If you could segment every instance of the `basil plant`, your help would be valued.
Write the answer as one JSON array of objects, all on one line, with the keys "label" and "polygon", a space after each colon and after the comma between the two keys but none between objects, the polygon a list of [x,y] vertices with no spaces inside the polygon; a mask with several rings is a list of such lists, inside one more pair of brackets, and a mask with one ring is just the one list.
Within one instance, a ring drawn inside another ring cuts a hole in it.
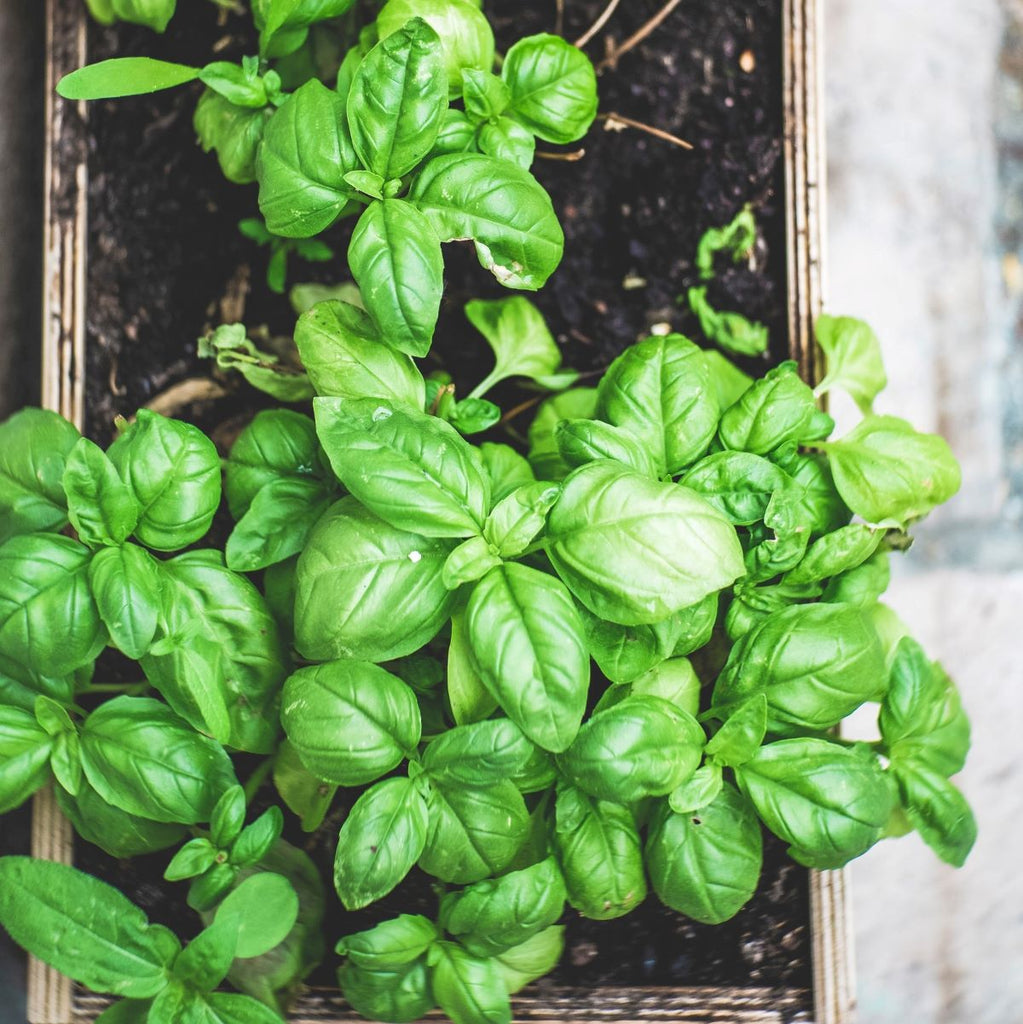
[{"label": "basil plant", "polygon": [[[588,131],[597,111],[596,74],[588,57],[561,37],[544,33],[519,40],[504,56],[496,75],[493,31],[478,6],[468,0],[389,0],[371,25],[357,26],[353,0],[266,0],[253,6],[260,52],[236,64],[219,60],[201,67],[133,57],[117,58],[78,69],[59,82],[58,91],[71,100],[142,94],[199,80],[206,86],[196,108],[195,127],[204,149],[216,150],[224,175],[239,183],[257,181],[267,238],[309,240],[346,217],[357,217],[347,253],[348,267],[375,327],[390,345],[417,357],[428,352],[437,322],[443,285],[442,243],[472,239],[481,264],[508,288],[534,291],[542,287],[561,260],[565,239],[548,194],[529,172],[537,138],[557,145],[576,141]],[[312,30],[325,23],[336,27],[336,59],[327,70],[299,57],[303,47],[313,47]],[[273,269],[273,288],[282,291],[283,261]]]},{"label": "basil plant", "polygon": [[[3,510],[0,586],[0,811],[49,783],[81,835],[119,857],[177,847],[164,868],[207,927],[186,947],[93,879],[15,858],[0,861],[0,922],[26,947],[95,990],[125,997],[107,1020],[278,1020],[323,952],[324,883],[306,855],[281,836],[330,832],[333,888],[345,909],[375,915],[335,941],[342,993],[364,1017],[402,1023],[438,1007],[457,1024],[511,1022],[511,995],[559,963],[566,912],[609,921],[653,897],[700,923],[733,917],[758,888],[765,827],[806,867],[837,869],[884,838],[914,830],[949,864],[962,865],[976,837],[974,815],[951,778],[963,767],[971,731],[954,684],[882,602],[892,553],[907,547],[907,529],[958,490],[959,468],[943,439],[869,409],[885,381],[874,336],[858,320],[825,317],[817,325],[829,367],[817,393],[841,386],[865,409],[862,422],[842,438],[790,362],[755,380],[677,333],[626,348],[594,387],[577,387],[534,307],[520,296],[466,309],[494,351],[495,368],[462,401],[449,400],[360,305],[328,297],[302,312],[294,336],[312,410],[264,409],[243,429],[224,460],[223,492],[233,525],[223,553],[195,548],[217,511],[222,488],[217,450],[197,429],[142,411],[105,454],[57,416],[29,409],[0,426],[0,506]],[[528,450],[468,438],[490,385],[513,375],[552,389],[528,429]],[[400,886],[414,867],[434,881],[436,913],[400,913]],[[138,662],[141,680],[95,682],[91,669],[105,645]],[[877,709],[877,739],[852,743],[835,729],[864,704]],[[249,814],[264,781],[282,805]],[[74,953],[92,935],[95,957]],[[225,978],[241,995],[216,992]]]}]

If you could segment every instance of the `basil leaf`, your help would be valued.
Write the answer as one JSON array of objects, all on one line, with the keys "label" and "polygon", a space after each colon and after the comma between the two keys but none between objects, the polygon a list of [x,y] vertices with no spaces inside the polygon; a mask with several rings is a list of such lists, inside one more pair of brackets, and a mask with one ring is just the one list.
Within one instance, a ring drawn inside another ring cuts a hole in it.
[{"label": "basil leaf", "polygon": [[525,458],[508,445],[490,442],[484,442],[477,448],[482,460],[484,472],[491,484],[492,501],[495,505],[501,501],[519,487],[534,482],[535,478],[528,462]]},{"label": "basil leaf", "polygon": [[343,786],[365,785],[392,770],[418,746],[421,732],[419,709],[414,692],[399,679],[376,665],[357,661],[336,661],[297,670],[286,682],[282,698],[282,723],[291,744],[309,771],[326,781]]},{"label": "basil leaf", "polygon": [[582,625],[567,589],[555,578],[527,566],[511,563],[494,568],[474,587],[466,612],[466,627],[475,662],[483,682],[511,720],[538,746],[555,752],[565,750],[574,739],[585,710],[589,681],[589,660],[584,641]]},{"label": "basil leaf", "polygon": [[[472,396],[479,397],[486,393],[499,382],[510,377],[523,376],[543,385],[545,380],[558,373],[562,357],[541,313],[533,303],[521,295],[497,300],[471,300],[465,304],[465,314],[470,323],[484,336],[495,357],[495,366],[484,380],[473,390]],[[576,374],[570,373],[565,381],[560,386],[567,386],[574,382]]]},{"label": "basil leaf", "polygon": [[551,972],[559,962],[564,948],[564,927],[555,925],[548,928],[524,942],[493,957],[508,993],[513,995],[532,982]]},{"label": "basil leaf", "polygon": [[[213,358],[220,369],[239,372],[249,384],[283,402],[301,402],[313,397],[314,391],[307,375],[299,366],[294,346],[286,339],[282,345],[272,341],[269,352],[262,350],[248,337],[244,324],[219,325],[210,335],[199,338],[198,355],[202,358]],[[275,290],[283,290],[283,284],[279,288],[273,280],[274,269],[278,264],[283,278],[287,249],[278,248],[272,257],[267,274],[268,284]]]},{"label": "basil leaf", "polygon": [[911,758],[893,760],[892,770],[898,789],[900,802],[911,824],[943,861],[956,867],[962,867],[977,838],[977,826],[972,810],[962,793],[940,773]]},{"label": "basil leaf", "polygon": [[[196,877],[204,873],[217,862],[219,848],[210,840],[200,836],[189,841],[177,851],[165,870],[163,876],[167,881],[179,881]],[[225,797],[233,791],[229,790],[225,792]],[[218,809],[224,798],[217,805]],[[218,813],[215,807],[214,816]]]},{"label": "basil leaf", "polygon": [[198,428],[141,408],[136,419],[109,448],[107,454],[141,507],[134,535],[146,546],[159,551],[173,551],[188,546],[201,538],[209,529],[221,498],[220,460],[214,445]]},{"label": "basil leaf", "polygon": [[69,674],[92,661],[104,646],[104,630],[89,587],[88,570],[91,554],[85,546],[72,539],[54,534],[13,536],[0,547],[0,669],[18,677],[26,670],[40,675],[57,677]]},{"label": "basil leaf", "polygon": [[477,140],[480,152],[492,157],[507,161],[525,170],[529,170],[535,159],[535,138],[532,132],[510,117],[501,116],[492,121],[488,121],[480,125]]},{"label": "basil leaf", "polygon": [[851,524],[826,535],[811,545],[803,559],[792,569],[786,573],[783,582],[789,584],[798,584],[816,582],[856,568],[873,555],[883,539],[883,533],[861,524]]},{"label": "basil leaf", "polygon": [[412,1024],[434,1007],[435,1003],[424,958],[393,970],[377,971],[359,967],[350,962],[343,965],[338,972],[338,982],[344,997],[356,1012],[368,1019],[393,1022],[397,1024]]},{"label": "basil leaf", "polygon": [[814,322],[815,338],[825,354],[827,373],[815,389],[815,394],[821,395],[839,386],[854,399],[862,414],[871,414],[874,400],[887,384],[880,344],[875,334],[867,324],[854,318],[819,315]]},{"label": "basil leaf", "polygon": [[291,930],[298,916],[298,897],[289,881],[282,875],[270,872],[259,872],[247,878],[225,898],[216,911],[215,922],[237,931],[236,955],[242,959],[259,956],[276,947]]},{"label": "basil leaf", "polygon": [[625,625],[657,623],[730,584],[743,573],[741,549],[735,530],[717,510],[686,488],[649,479],[610,462],[595,462],[575,470],[565,482],[564,488],[548,519],[547,550],[553,566],[575,596],[599,618]]},{"label": "basil leaf", "polygon": [[461,725],[448,730],[428,745],[423,758],[423,766],[430,777],[444,784],[472,785],[493,783],[516,775],[531,759],[535,749],[517,726],[509,719],[494,719],[473,724]]},{"label": "basil leaf", "polygon": [[80,436],[76,428],[60,416],[47,410],[29,408],[16,413],[0,425],[0,543],[13,535],[42,531],[59,531],[67,522],[67,504],[62,482],[67,458]]},{"label": "basil leaf", "polygon": [[431,986],[438,1005],[454,1024],[510,1024],[512,1017],[510,1001],[497,965],[491,960],[475,957],[454,943],[442,941],[432,946],[428,959],[431,970]]},{"label": "basil leaf", "polygon": [[133,1000],[123,999],[110,1005],[95,1018],[95,1024],[147,1024],[147,1018],[152,1000]]},{"label": "basil leaf", "polygon": [[689,659],[682,657],[672,657],[661,662],[631,682],[629,689],[631,695],[656,697],[667,701],[675,707],[695,717],[698,712],[701,683]]},{"label": "basil leaf", "polygon": [[535,291],[542,287],[559,263],[563,252],[564,236],[549,196],[528,172],[506,161],[479,154],[464,153],[438,157],[426,164],[413,183],[408,198],[427,218],[442,242],[470,238],[474,240],[481,265],[492,273],[504,287]]},{"label": "basil leaf", "polygon": [[447,664],[447,692],[453,718],[459,726],[482,721],[490,716],[497,707],[497,703],[483,682],[470,645],[464,612],[454,614],[451,621],[451,634]]},{"label": "basil leaf", "polygon": [[790,606],[767,616],[734,646],[714,688],[713,704],[722,709],[763,692],[768,702],[768,731],[785,733],[804,729],[823,730],[832,727],[866,701],[878,698],[885,688],[886,674],[883,654],[875,629],[857,608],[845,605],[812,604]]},{"label": "basil leaf", "polygon": [[305,367],[318,394],[343,398],[379,398],[421,410],[426,399],[423,377],[409,356],[395,351],[386,344],[367,313],[349,303],[331,300],[317,303],[300,317],[295,328],[295,341]]},{"label": "basil leaf", "polygon": [[386,345],[415,356],[425,356],[429,350],[437,320],[443,286],[443,261],[440,242],[430,223],[414,206],[401,199],[386,199],[370,203],[360,218],[352,235],[348,256],[351,272],[359,286],[365,306]]},{"label": "basil leaf", "polygon": [[589,130],[597,111],[598,101],[596,75],[591,61],[582,51],[557,35],[541,34],[521,39],[508,50],[500,73],[510,92],[510,112],[534,134],[548,142],[565,144],[578,140]]},{"label": "basil leaf", "polygon": [[664,904],[703,924],[719,924],[733,917],[753,896],[760,876],[762,861],[762,840],[759,822],[749,803],[730,785],[726,785],[715,800],[694,813],[676,814],[663,803],[655,814],[645,849],[652,887]]},{"label": "basil leaf", "polygon": [[911,760],[931,771],[948,777],[962,770],[970,741],[970,724],[955,686],[938,664],[929,661],[920,645],[909,637],[904,637],[897,643],[888,689],[880,709],[879,726],[890,757],[896,762]]},{"label": "basil leaf", "polygon": [[871,525],[903,528],[911,521],[925,515],[958,492],[961,480],[960,468],[944,439],[937,435],[916,432],[909,423],[896,417],[871,415],[865,418],[856,428],[839,440],[820,445],[828,455],[836,487],[847,506]]},{"label": "basil leaf", "polygon": [[67,976],[99,992],[141,999],[154,996],[167,985],[167,970],[180,947],[167,930],[151,926],[142,912],[117,890],[95,878],[65,865],[24,857],[0,857],[0,923],[21,947]]},{"label": "basil leaf", "polygon": [[[121,57],[101,61],[77,69],[61,78],[56,87],[58,94],[68,100],[85,100],[108,99],[148,94],[191,82],[199,77],[200,69],[192,66],[144,57]],[[151,26],[162,32],[169,18],[169,14],[153,22]],[[161,0],[160,6],[167,10],[167,0]]]},{"label": "basil leaf", "polygon": [[555,860],[549,857],[529,867],[506,874],[497,879],[481,881],[454,895],[451,903],[446,906],[444,929],[459,941],[468,952],[480,957],[490,957],[511,949],[556,923],[563,911],[566,894],[561,872]]},{"label": "basil leaf", "polygon": [[589,651],[603,674],[613,683],[629,683],[672,655],[675,646],[679,619],[674,616],[659,623],[636,626],[625,626],[604,621],[580,606]]},{"label": "basil leaf", "polygon": [[560,486],[538,482],[519,487],[496,504],[484,525],[484,538],[496,547],[501,558],[510,558],[521,554],[545,525],[547,515],[560,493]]},{"label": "basil leaf", "polygon": [[562,480],[572,469],[561,456],[556,438],[556,429],[562,420],[593,416],[595,412],[597,391],[591,388],[574,388],[561,394],[552,396],[541,403],[528,432],[529,447],[528,460],[537,478],[544,480]]},{"label": "basil leaf", "polygon": [[208,992],[215,988],[224,980],[231,966],[236,946],[236,936],[230,923],[207,927],[185,947],[175,960],[172,971],[174,978],[202,992]]},{"label": "basil leaf", "polygon": [[88,566],[89,586],[100,617],[109,632],[112,644],[132,659],[141,659],[149,649],[156,632],[160,610],[161,577],[158,564],[142,547],[129,543],[116,547],[104,548],[94,554]]},{"label": "basil leaf", "polygon": [[270,483],[282,478],[305,481],[323,478],[325,473],[320,464],[320,452],[313,419],[289,409],[262,410],[240,434],[231,449],[225,468],[225,493],[232,516],[236,521],[242,518],[259,492]]},{"label": "basil leaf", "polygon": [[91,547],[122,544],[135,528],[139,513],[138,503],[118,475],[117,471],[103,450],[85,437],[79,439],[68,456],[63,477],[63,485],[68,501],[68,518],[82,541]]},{"label": "basil leaf", "polygon": [[344,99],[313,77],[287,98],[266,124],[256,160],[256,173],[259,183],[259,207],[270,233],[291,238],[306,238],[319,234],[346,212],[352,192],[343,179],[346,172],[357,169],[358,160],[348,128]]},{"label": "basil leaf", "polygon": [[89,782],[103,799],[133,815],[156,821],[189,824],[208,821],[219,798],[229,786],[237,784],[229,757],[218,743],[198,734],[166,706],[150,698],[121,696],[105,703],[90,714],[81,732],[83,766]]},{"label": "basil leaf", "polygon": [[752,321],[740,313],[718,310],[712,307],[707,295],[708,290],[706,285],[689,288],[686,296],[691,310],[698,319],[701,330],[708,339],[730,353],[750,357],[761,356],[767,351],[769,339],[768,326],[756,321]]},{"label": "basil leaf", "polygon": [[731,360],[715,350],[708,350],[703,352],[704,361],[708,368],[712,393],[714,394],[718,403],[719,410],[723,412],[735,403],[753,383],[753,378],[739,369]]},{"label": "basil leaf", "polygon": [[336,952],[348,958],[349,962],[361,968],[378,971],[395,970],[411,963],[423,956],[439,936],[437,927],[428,919],[420,915],[401,914],[396,918],[382,922],[371,929],[346,936],[337,944]]},{"label": "basil leaf", "polygon": [[236,571],[249,572],[265,568],[301,552],[315,523],[330,504],[330,495],[321,481],[313,479],[295,479],[281,478],[270,482],[259,491],[227,540],[225,551],[228,567]]},{"label": "basil leaf", "polygon": [[464,111],[450,106],[445,114],[433,149],[427,159],[449,154],[476,151],[477,126],[470,121]]},{"label": "basil leaf", "polygon": [[848,603],[863,608],[866,613],[878,602],[888,588],[891,576],[889,556],[887,551],[881,549],[857,566],[842,572],[833,577],[823,591],[822,600],[831,603]]},{"label": "basil leaf", "polygon": [[406,778],[391,778],[377,783],[359,797],[340,831],[334,866],[334,883],[343,904],[350,911],[366,906],[390,892],[406,875],[422,854],[427,839],[428,815],[426,803],[413,782]]},{"label": "basil leaf", "polygon": [[55,746],[55,738],[37,723],[35,716],[18,708],[0,706],[0,814],[6,814],[19,806],[44,784],[49,775],[50,758]]},{"label": "basil leaf", "polygon": [[324,782],[307,770],[291,744],[286,739],[280,744],[274,763],[273,778],[276,789],[287,807],[300,818],[302,830],[307,833],[315,831],[322,823],[333,801],[337,788]]},{"label": "basil leaf", "polygon": [[[389,524],[435,537],[467,537],[481,531],[489,501],[488,487],[470,446],[448,424],[418,411],[373,399],[347,401],[320,397],[314,403],[318,433],[337,476],[351,493]],[[373,459],[375,473],[365,473],[366,458]]]},{"label": "basil leaf", "polygon": [[597,420],[562,420],[555,428],[554,437],[561,457],[567,465],[574,468],[599,459],[610,459],[649,477],[658,477],[658,469],[650,453],[644,445],[625,429],[612,426]]},{"label": "basil leaf", "polygon": [[68,818],[81,838],[99,847],[111,856],[119,859],[133,857],[156,852],[176,845],[186,833],[183,825],[158,822],[127,813],[104,800],[88,782],[87,778],[83,778],[78,793],[73,796],[61,788],[56,789],[57,802],[63,814]]},{"label": "basil leaf", "polygon": [[737,782],[769,829],[790,844],[789,855],[805,866],[821,869],[836,869],[866,851],[878,840],[891,812],[891,796],[882,769],[873,754],[810,737],[783,740],[762,746],[753,759],[735,769]]},{"label": "basil leaf", "polygon": [[529,825],[529,816],[520,792],[511,781],[505,780],[487,785],[451,785],[433,779],[428,799],[429,828],[425,847],[418,862],[422,869],[442,881],[457,884],[468,884],[502,872],[509,866],[525,840]]},{"label": "basil leaf", "polygon": [[741,704],[732,712],[719,730],[708,742],[705,751],[706,756],[720,766],[737,767],[752,758],[762,743],[767,730],[768,705],[766,696],[762,691]]},{"label": "basil leaf", "polygon": [[643,901],[647,892],[639,834],[633,811],[626,806],[592,798],[573,786],[559,783],[556,799],[556,828],[554,836],[555,850],[563,872],[569,902],[582,916],[598,920],[608,920],[625,915]]},{"label": "basil leaf", "polygon": [[[184,717],[191,717],[194,697],[190,699],[183,685],[196,651],[204,651],[208,661],[219,661],[221,674],[217,687],[227,708],[230,721],[230,747],[255,753],[271,753],[277,739],[277,702],[289,663],[280,630],[256,587],[248,580],[219,563],[219,555],[209,558],[207,552],[191,551],[161,563],[163,586],[160,628],[173,641],[159,653],[151,652],[139,660],[147,678]],[[214,658],[212,647],[220,649]]]},{"label": "basil leaf", "polygon": [[693,490],[718,509],[735,525],[751,525],[764,520],[773,493],[793,487],[793,481],[783,470],[765,458],[745,452],[733,451],[721,451],[701,459],[681,479],[681,483]]},{"label": "basil leaf", "polygon": [[239,786],[227,790],[215,806],[210,822],[211,841],[219,848],[225,848],[236,841],[244,826],[246,811],[246,800],[244,790]]},{"label": "basil leaf", "polygon": [[703,731],[691,715],[657,697],[633,696],[595,715],[583,726],[571,747],[559,757],[558,764],[565,778],[581,790],[599,799],[631,804],[645,797],[666,795],[692,776],[700,762],[705,740]]},{"label": "basil leaf", "polygon": [[597,417],[634,435],[653,456],[658,472],[674,475],[698,458],[708,448],[718,424],[719,411],[709,386],[709,373],[701,349],[680,335],[675,334],[664,337],[654,337],[632,346],[615,360],[602,379],[598,388]]},{"label": "basil leaf", "polygon": [[213,992],[202,996],[202,1024],[280,1024],[281,1017],[275,1010],[246,995],[230,993]]},{"label": "basil leaf", "polygon": [[193,117],[193,127],[204,152],[215,151],[220,170],[229,181],[238,184],[247,184],[256,180],[256,163],[258,150],[268,122],[275,110],[271,107],[256,109],[238,106],[210,89],[205,89],[199,99]]},{"label": "basil leaf", "polygon": [[298,563],[295,605],[296,645],[303,656],[313,661],[346,657],[369,661],[385,661],[413,653],[434,637],[449,617],[453,599],[442,579],[443,565],[453,546],[450,541],[429,539],[386,523],[349,496],[333,505],[319,520]]},{"label": "basil leaf", "polygon": [[795,362],[784,362],[760,378],[722,415],[719,427],[719,436],[724,447],[760,455],[772,453],[788,442],[799,442],[807,439],[817,411],[812,390],[800,380]]},{"label": "basil leaf", "polygon": [[397,31],[385,37],[366,55],[355,74],[347,102],[347,110],[354,148],[363,166],[386,180],[400,178],[412,171],[433,148],[447,104],[443,65],[443,49],[437,32],[420,18],[414,18]]},{"label": "basil leaf", "polygon": [[701,810],[715,801],[723,789],[723,775],[721,767],[713,763],[704,763],[689,780],[669,795],[668,804],[671,810],[682,815]]},{"label": "basil leaf", "polygon": [[231,847],[230,862],[242,868],[260,864],[264,871],[268,869],[263,862],[267,855],[279,840],[283,830],[284,818],[279,806],[271,806],[252,823],[244,828]]}]

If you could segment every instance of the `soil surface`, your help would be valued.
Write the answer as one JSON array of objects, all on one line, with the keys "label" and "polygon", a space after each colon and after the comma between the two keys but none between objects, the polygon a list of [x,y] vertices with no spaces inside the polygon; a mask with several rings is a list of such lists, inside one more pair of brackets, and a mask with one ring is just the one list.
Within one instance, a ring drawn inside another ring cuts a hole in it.
[{"label": "soil surface", "polygon": [[[714,283],[711,296],[717,308],[738,310],[772,328],[771,364],[787,356],[781,98],[781,0],[686,0],[649,37],[600,74],[601,109],[655,126],[690,142],[690,151],[637,130],[607,131],[599,120],[586,140],[561,152],[585,151],[578,161],[539,159],[533,171],[550,192],[566,232],[566,258],[546,289],[534,296],[564,349],[566,366],[599,372],[625,347],[664,323],[702,343],[695,319],[676,299],[696,279],[693,262],[698,239],[707,228],[727,223],[746,202],[752,204],[761,229],[753,266],[729,267]],[[267,253],[237,233],[236,223],[256,212],[256,187],[231,186],[221,178],[214,159],[197,148],[190,120],[198,89],[190,87],[152,97],[96,104],[89,111],[88,433],[108,441],[115,414],[128,415],[185,380],[209,375],[209,365],[196,357],[196,338],[226,316],[288,335],[295,319],[286,298],[272,295],[262,283]],[[719,985],[810,988],[808,876],[785,856],[783,844],[767,836],[761,888],[746,909],[725,926],[702,927],[662,907],[653,897],[625,919],[600,924],[568,915],[566,956],[550,981],[565,985]],[[215,39],[219,55],[235,56],[255,50],[247,18],[218,15],[213,4],[188,5],[163,37],[127,26],[90,30],[90,60],[136,53],[201,65]],[[469,246],[447,246],[445,302],[434,351],[464,392],[487,370],[487,351],[460,312],[467,298],[507,295],[479,266]],[[159,882],[166,855],[117,864],[81,843],[79,863],[114,880],[159,919],[194,930],[194,917],[182,918],[181,889]],[[220,378],[227,394],[212,401],[186,401],[173,411],[225,437],[267,400],[238,381]],[[555,29],[554,0],[487,0],[501,50],[521,35]],[[587,49],[598,62],[659,10],[662,0],[627,0]],[[605,0],[566,0],[564,34],[573,41],[598,17]],[[392,899],[405,910],[419,903],[431,914],[434,900],[425,879],[412,877]],[[338,281],[338,264],[292,264],[289,281]],[[344,807],[338,803],[332,828],[313,838],[310,851],[328,869]],[[367,925],[368,917],[341,914],[329,924],[331,938]],[[347,247],[351,223],[333,228],[326,238],[339,254]],[[511,391],[497,395],[505,407],[524,397]]]}]

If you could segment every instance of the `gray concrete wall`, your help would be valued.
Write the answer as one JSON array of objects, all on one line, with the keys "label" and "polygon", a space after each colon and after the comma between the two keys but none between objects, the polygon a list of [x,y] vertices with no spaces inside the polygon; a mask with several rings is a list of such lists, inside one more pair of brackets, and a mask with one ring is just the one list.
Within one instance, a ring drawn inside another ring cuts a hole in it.
[{"label": "gray concrete wall", "polygon": [[829,163],[829,304],[832,311],[860,316],[875,325],[885,351],[891,383],[876,407],[946,436],[964,467],[962,492],[918,530],[918,542],[897,569],[889,600],[929,650],[957,679],[973,722],[975,748],[959,781],[976,809],[981,837],[967,866],[959,872],[940,864],[916,836],[881,845],[852,867],[861,1023],[873,1024],[1008,1024],[1023,1019],[1023,877],[1017,866],[1023,843],[1017,740],[1023,725],[1023,663],[1015,651],[1023,632],[1023,428],[1023,336],[1018,329],[1023,291],[1023,57],[1019,25],[1023,6],[988,0],[827,0],[826,80]]}]

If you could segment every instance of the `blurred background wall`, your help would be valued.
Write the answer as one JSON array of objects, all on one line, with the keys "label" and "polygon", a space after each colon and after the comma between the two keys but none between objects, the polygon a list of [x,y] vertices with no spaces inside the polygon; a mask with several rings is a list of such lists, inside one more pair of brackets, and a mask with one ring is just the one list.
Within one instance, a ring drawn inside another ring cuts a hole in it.
[{"label": "blurred background wall", "polygon": [[972,719],[975,745],[959,782],[976,809],[981,837],[966,867],[958,872],[939,863],[916,836],[880,845],[852,868],[861,1024],[1008,1024],[1023,1019],[1023,875],[1019,870],[1023,833],[1019,740],[1023,723],[1023,425],[1023,3],[997,0],[826,0],[826,96],[829,163],[829,306],[869,320],[881,337],[891,382],[876,407],[946,436],[964,467],[962,493],[920,527],[910,557],[899,560],[889,600],[927,649],[958,681]]},{"label": "blurred background wall", "polygon": [[[939,864],[915,837],[881,845],[853,869],[861,1024],[1014,1024],[1023,1004],[1023,877],[1017,866],[1023,849],[1022,779],[1017,754],[1023,727],[1023,513],[1023,1],[1008,0],[824,0],[827,24],[826,73],[830,198],[829,309],[863,317],[875,325],[885,349],[891,383],[877,407],[947,436],[965,467],[963,493],[921,528],[911,558],[900,563],[889,601],[959,682],[973,720],[976,746],[960,782],[978,811],[981,838],[968,866],[958,873]],[[39,307],[43,6],[40,0],[0,0],[0,416],[35,396]],[[24,1022],[22,967],[0,942],[0,1022]],[[25,816],[4,820],[3,846],[16,849],[25,843]]]}]

